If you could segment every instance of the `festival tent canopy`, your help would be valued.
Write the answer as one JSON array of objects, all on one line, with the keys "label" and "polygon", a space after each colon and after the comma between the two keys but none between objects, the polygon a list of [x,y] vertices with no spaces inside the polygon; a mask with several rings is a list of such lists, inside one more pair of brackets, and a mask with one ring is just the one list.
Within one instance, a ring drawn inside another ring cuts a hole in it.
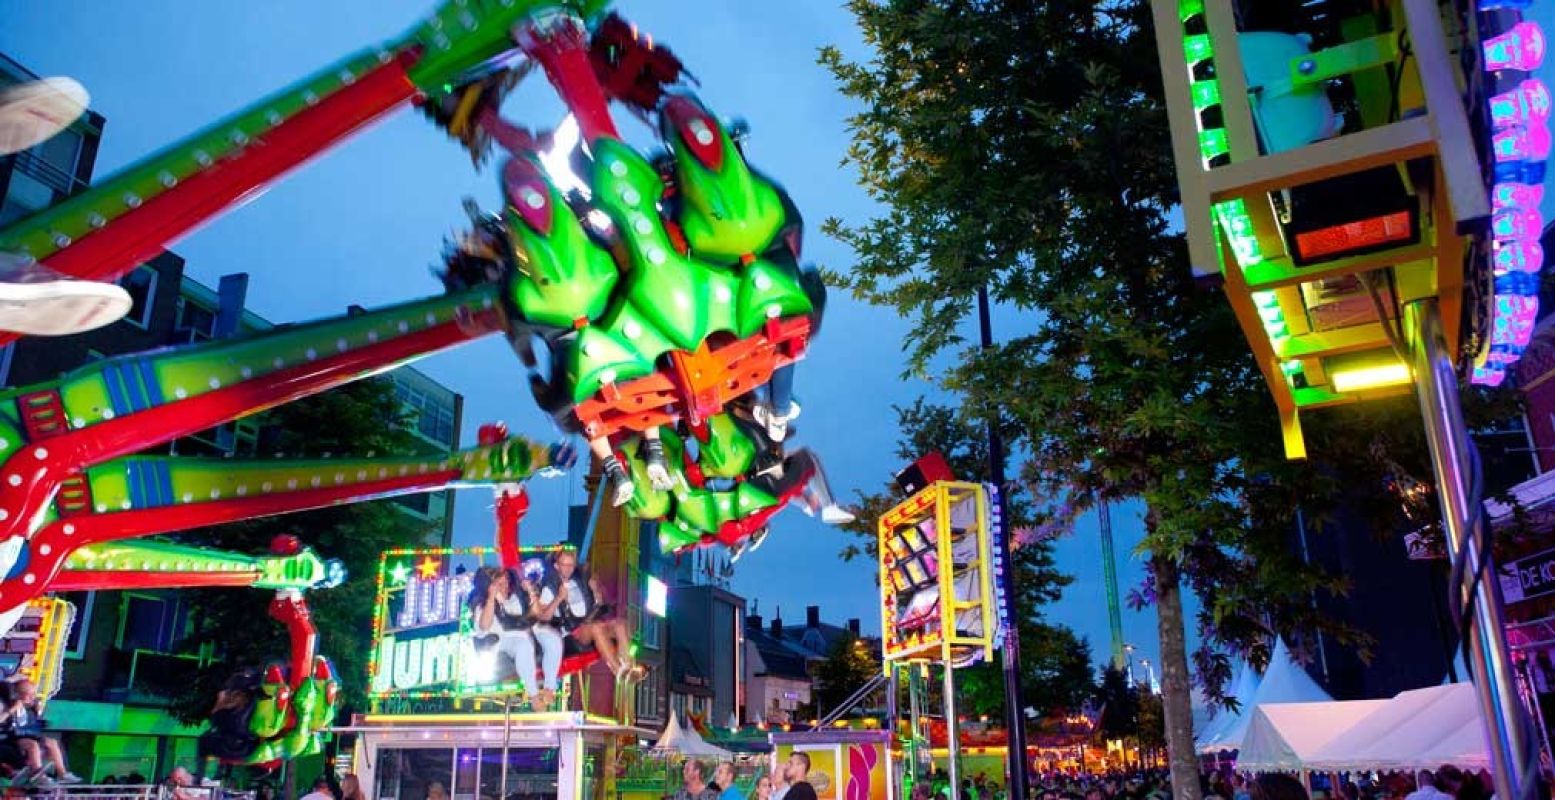
[{"label": "festival tent canopy", "polygon": [[1389,700],[1373,700],[1262,704],[1252,710],[1252,715],[1237,758],[1237,768],[1252,771],[1288,771],[1305,769],[1308,761],[1321,747],[1352,726],[1386,705]]},{"label": "festival tent canopy", "polygon": [[1196,714],[1194,721],[1195,730],[1200,732],[1195,741],[1198,751],[1207,753],[1229,748],[1216,746],[1250,709],[1260,681],[1259,673],[1244,659],[1239,664],[1233,679],[1231,696],[1237,702],[1237,711],[1232,711],[1223,707],[1208,708],[1208,718],[1202,725]]},{"label": "festival tent canopy", "polygon": [[1404,692],[1331,739],[1308,758],[1302,768],[1308,770],[1337,771],[1362,769],[1399,770],[1430,768],[1449,763],[1464,769],[1489,768],[1489,753],[1483,723],[1472,683],[1458,683]]},{"label": "festival tent canopy", "polygon": [[681,727],[675,712],[671,710],[671,715],[664,731],[654,746],[655,750],[674,751],[687,756],[703,756],[725,758],[731,755],[729,751],[706,742],[694,729]]},{"label": "festival tent canopy", "polygon": [[1293,658],[1282,639],[1278,639],[1271,657],[1270,665],[1250,699],[1244,702],[1239,696],[1239,711],[1212,737],[1207,737],[1200,742],[1198,748],[1201,754],[1240,749],[1253,716],[1253,710],[1261,705],[1272,703],[1299,703],[1332,702],[1331,696],[1319,686]]}]

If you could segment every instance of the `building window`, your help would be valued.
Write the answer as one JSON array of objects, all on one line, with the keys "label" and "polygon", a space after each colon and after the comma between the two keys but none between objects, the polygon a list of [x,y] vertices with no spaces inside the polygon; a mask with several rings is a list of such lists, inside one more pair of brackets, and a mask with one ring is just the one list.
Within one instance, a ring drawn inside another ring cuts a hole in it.
[{"label": "building window", "polygon": [[80,659],[84,657],[89,635],[92,616],[95,605],[95,592],[70,592],[59,595],[65,600],[73,604],[75,611],[74,621],[65,641],[66,657],[73,659]]},{"label": "building window", "polygon": [[125,320],[144,329],[149,328],[155,301],[155,295],[159,276],[155,269],[142,265],[120,279],[119,283],[130,295],[133,303],[130,312],[126,315]]},{"label": "building window", "polygon": [[404,494],[393,497],[392,501],[406,510],[423,518],[429,518],[431,509],[431,494],[423,492]]},{"label": "building window", "polygon": [[637,609],[632,612],[639,617],[638,634],[638,640],[643,647],[656,650],[662,648],[662,632],[663,623],[662,619],[652,614],[644,613]]},{"label": "building window", "polygon": [[647,671],[643,680],[637,686],[635,699],[636,717],[646,719],[658,719],[660,712],[660,682],[655,674],[656,670],[651,667],[646,667]]},{"label": "building window", "polygon": [[21,170],[13,170],[6,193],[0,206],[0,228],[30,216],[48,207],[54,203],[56,195],[54,188]]},{"label": "building window", "polygon": [[117,644],[118,648],[125,651],[144,650],[159,652],[171,652],[174,646],[186,636],[188,621],[187,611],[178,599],[131,593],[127,593],[123,596],[123,610]]},{"label": "building window", "polygon": [[178,341],[196,342],[212,339],[216,318],[216,312],[198,304],[186,301],[180,305],[176,327]]}]

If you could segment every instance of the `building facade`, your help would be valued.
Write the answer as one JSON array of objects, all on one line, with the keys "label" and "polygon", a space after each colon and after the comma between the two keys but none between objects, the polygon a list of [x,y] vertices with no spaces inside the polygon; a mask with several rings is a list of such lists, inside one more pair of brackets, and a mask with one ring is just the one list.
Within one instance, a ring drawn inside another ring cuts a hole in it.
[{"label": "building facade", "polygon": [[726,727],[731,719],[741,719],[745,701],[744,637],[745,599],[718,586],[682,584],[669,589],[670,671],[670,705],[681,721],[700,719],[707,724]]}]

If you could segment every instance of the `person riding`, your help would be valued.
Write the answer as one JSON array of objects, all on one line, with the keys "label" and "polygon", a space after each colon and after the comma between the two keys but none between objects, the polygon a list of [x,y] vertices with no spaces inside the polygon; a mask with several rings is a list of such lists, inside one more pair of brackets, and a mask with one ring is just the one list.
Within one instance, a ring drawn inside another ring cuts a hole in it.
[{"label": "person riding", "polygon": [[631,658],[631,636],[623,620],[616,618],[611,605],[600,602],[601,589],[586,568],[579,568],[576,554],[569,550],[559,550],[553,555],[539,595],[538,619],[556,626],[585,650],[591,644],[618,679],[638,677],[641,672]]},{"label": "person riding", "polygon": [[[511,658],[531,703],[547,708],[555,699],[562,656],[562,641],[559,634],[547,626],[535,626],[537,605],[532,586],[520,580],[514,572],[489,565],[476,571],[468,603],[474,617],[475,638],[477,650],[492,649]],[[542,663],[537,691],[532,691],[536,685],[536,647],[540,650]]]}]

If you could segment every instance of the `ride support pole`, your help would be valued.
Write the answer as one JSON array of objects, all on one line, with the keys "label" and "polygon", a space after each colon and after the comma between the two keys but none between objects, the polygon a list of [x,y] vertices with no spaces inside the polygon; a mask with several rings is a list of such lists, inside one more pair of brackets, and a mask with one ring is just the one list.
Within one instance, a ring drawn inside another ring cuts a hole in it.
[{"label": "ride support pole", "polygon": [[[1470,648],[1466,657],[1487,728],[1496,796],[1505,800],[1521,800],[1533,776],[1526,773],[1525,755],[1531,753],[1528,732],[1505,639],[1500,585],[1491,563],[1482,558],[1484,536],[1479,509],[1470,509],[1470,444],[1463,417],[1456,376],[1444,337],[1435,297],[1408,302],[1403,309],[1404,330],[1441,505],[1445,543],[1449,560],[1466,559],[1460,584],[1448,589],[1460,594],[1464,607],[1473,609],[1467,632]],[[1471,589],[1475,576],[1481,576],[1477,592]]]},{"label": "ride support pole", "polygon": [[947,736],[947,772],[950,785],[950,797],[959,797],[959,765],[960,749],[955,694],[954,669],[948,658],[941,662],[944,671],[943,682],[944,707]]}]

